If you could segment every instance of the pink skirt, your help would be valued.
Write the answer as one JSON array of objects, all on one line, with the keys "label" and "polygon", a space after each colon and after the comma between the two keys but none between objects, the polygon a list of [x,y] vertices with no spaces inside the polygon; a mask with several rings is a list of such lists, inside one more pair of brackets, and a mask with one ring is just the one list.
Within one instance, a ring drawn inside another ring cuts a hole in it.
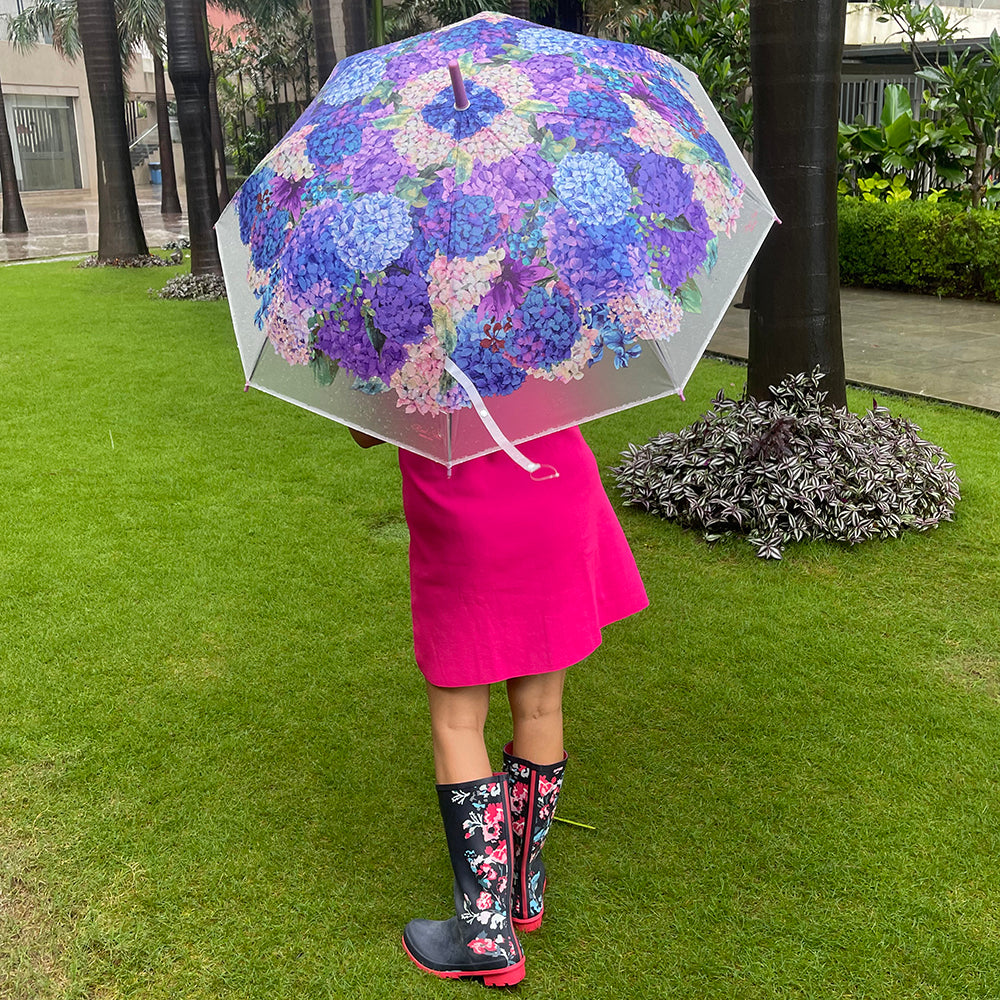
[{"label": "pink skirt", "polygon": [[563,669],[587,657],[601,642],[601,628],[647,607],[648,600],[631,551],[602,484],[595,459],[578,428],[571,428],[519,446],[530,459],[557,467],[559,478],[537,482],[501,451],[455,466],[450,479],[442,465],[400,449],[404,509],[410,533],[409,554],[414,645],[417,664],[430,684],[445,687],[470,686]]}]

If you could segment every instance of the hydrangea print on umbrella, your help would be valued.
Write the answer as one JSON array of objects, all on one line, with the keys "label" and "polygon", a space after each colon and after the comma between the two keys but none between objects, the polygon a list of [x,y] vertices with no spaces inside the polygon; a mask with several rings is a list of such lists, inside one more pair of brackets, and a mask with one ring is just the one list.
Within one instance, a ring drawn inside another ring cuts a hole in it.
[{"label": "hydrangea print on umbrella", "polygon": [[[597,365],[618,372],[683,328],[685,313],[701,307],[700,284],[709,276],[743,209],[745,182],[735,173],[682,73],[665,57],[634,46],[533,26],[502,14],[484,13],[461,23],[347,58],[338,65],[317,98],[238,193],[239,236],[250,252],[249,282],[257,301],[257,322],[282,358],[300,365],[315,359],[350,376],[358,393],[389,392],[407,412],[445,414],[470,405],[465,392],[444,373],[448,358],[470,377],[484,399],[515,394],[528,380],[578,380]],[[454,59],[465,82],[470,108],[457,111],[447,70]]]},{"label": "hydrangea print on umbrella", "polygon": [[580,222],[606,226],[621,221],[629,210],[631,199],[631,190],[623,168],[609,155],[602,153],[569,154],[557,168],[554,180],[555,193],[574,218]]}]

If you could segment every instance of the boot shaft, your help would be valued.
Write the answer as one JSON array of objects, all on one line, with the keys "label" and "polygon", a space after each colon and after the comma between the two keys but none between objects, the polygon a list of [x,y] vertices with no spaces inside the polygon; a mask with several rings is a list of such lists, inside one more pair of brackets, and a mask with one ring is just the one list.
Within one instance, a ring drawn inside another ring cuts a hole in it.
[{"label": "boot shaft", "polygon": [[512,909],[514,922],[523,930],[534,930],[541,922],[545,874],[540,854],[552,823],[568,757],[565,753],[563,760],[554,764],[541,766],[513,755],[510,742],[504,749],[504,767],[510,783],[511,817],[514,851],[512,878]]}]

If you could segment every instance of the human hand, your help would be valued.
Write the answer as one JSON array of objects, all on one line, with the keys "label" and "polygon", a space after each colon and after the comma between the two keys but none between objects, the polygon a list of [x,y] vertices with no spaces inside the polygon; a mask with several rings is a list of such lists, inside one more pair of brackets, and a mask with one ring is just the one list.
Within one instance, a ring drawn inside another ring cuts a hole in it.
[{"label": "human hand", "polygon": [[356,443],[362,448],[370,448],[385,443],[382,439],[373,436],[352,428],[348,428],[349,432]]}]

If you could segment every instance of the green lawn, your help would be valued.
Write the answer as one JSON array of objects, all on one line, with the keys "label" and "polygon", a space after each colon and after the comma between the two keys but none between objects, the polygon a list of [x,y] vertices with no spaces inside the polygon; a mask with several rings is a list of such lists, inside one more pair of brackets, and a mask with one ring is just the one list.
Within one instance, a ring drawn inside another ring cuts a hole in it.
[{"label": "green lawn", "polygon": [[[393,450],[359,451],[336,425],[257,393],[245,393],[225,303],[163,302],[145,294],[177,271],[82,270],[54,263],[0,268],[0,623],[0,996],[4,999],[470,997],[478,987],[424,977],[403,956],[398,935],[410,916],[446,916],[451,880],[436,808],[422,685],[410,652],[405,533]],[[621,514],[653,601],[650,610],[608,630],[603,648],[569,677],[567,719],[571,766],[560,811],[597,829],[556,825],[547,848],[551,878],[544,929],[525,939],[529,968],[519,996],[690,1000],[788,998],[995,998],[1000,992],[1000,805],[997,748],[1000,743],[1000,424],[989,415],[898,399],[889,401],[953,456],[964,484],[956,521],[931,533],[850,549],[821,544],[790,547],[781,563],[763,562],[741,541],[710,549],[698,536],[629,509]],[[590,424],[585,431],[605,469],[625,445],[692,421],[721,387],[736,393],[742,369],[705,360],[686,394]],[[500,691],[489,737],[497,751],[505,738]]]}]

